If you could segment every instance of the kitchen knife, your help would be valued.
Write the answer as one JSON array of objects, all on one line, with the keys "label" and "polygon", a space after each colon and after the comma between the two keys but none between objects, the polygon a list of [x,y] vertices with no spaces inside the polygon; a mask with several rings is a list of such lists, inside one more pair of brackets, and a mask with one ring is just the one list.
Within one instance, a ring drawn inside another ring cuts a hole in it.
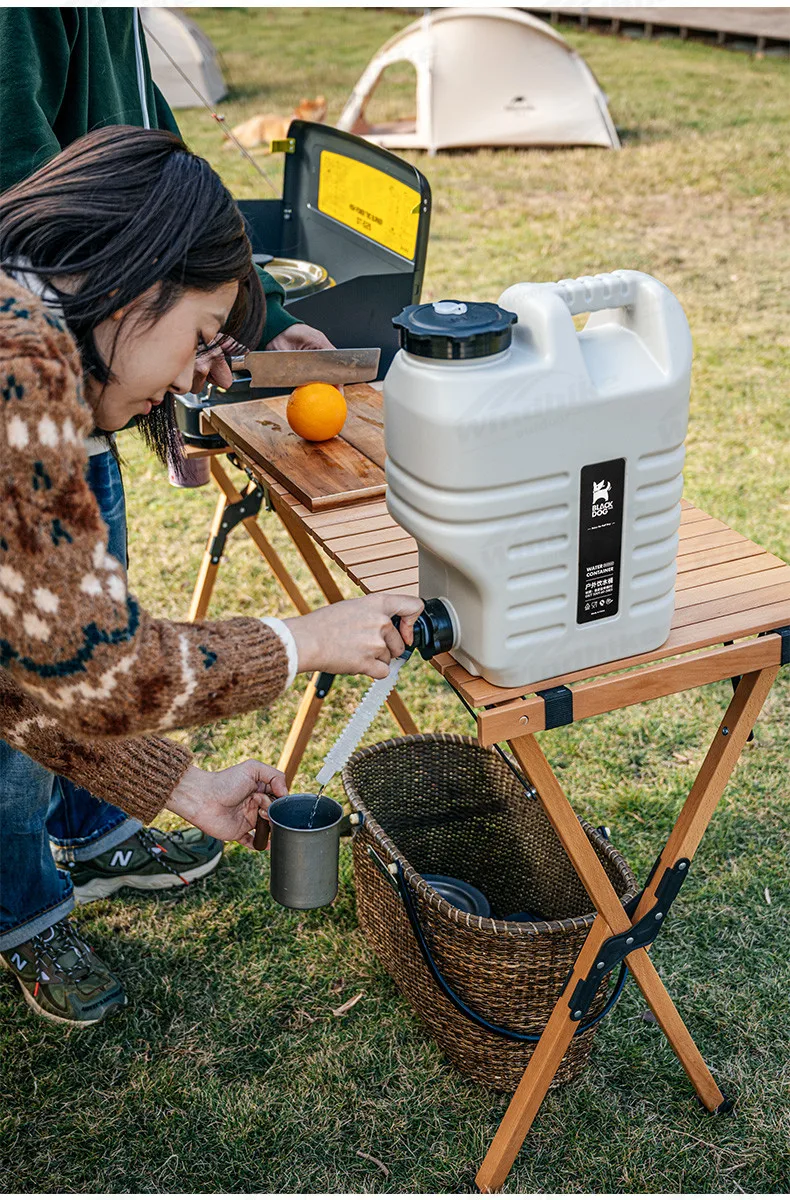
[{"label": "kitchen knife", "polygon": [[253,388],[294,387],[311,382],[341,384],[374,381],[379,370],[380,348],[352,348],[347,349],[251,352],[243,356],[231,358],[235,381],[240,382],[249,377],[249,386]]}]

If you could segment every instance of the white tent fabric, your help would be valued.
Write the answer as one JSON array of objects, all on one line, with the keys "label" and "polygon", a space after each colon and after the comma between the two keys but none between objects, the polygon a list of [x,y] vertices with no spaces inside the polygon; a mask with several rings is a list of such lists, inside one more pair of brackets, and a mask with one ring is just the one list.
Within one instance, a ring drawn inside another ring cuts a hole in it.
[{"label": "white tent fabric", "polygon": [[[217,60],[214,46],[198,25],[183,14],[173,9],[145,7],[140,9],[151,67],[152,76],[171,108],[186,108],[200,106],[200,98],[167,56],[168,54],[210,104],[214,104],[225,96],[227,91]],[[166,50],[166,55],[157,42]]]},{"label": "white tent fabric", "polygon": [[[549,24],[515,9],[440,9],[427,14],[390,39],[371,61],[355,87],[336,127],[358,134],[379,145],[392,149],[419,148],[431,152],[452,147],[593,145],[619,149],[620,143],[602,92],[587,64]],[[373,126],[365,121],[365,107],[387,66],[406,61],[416,70],[416,117]]]}]

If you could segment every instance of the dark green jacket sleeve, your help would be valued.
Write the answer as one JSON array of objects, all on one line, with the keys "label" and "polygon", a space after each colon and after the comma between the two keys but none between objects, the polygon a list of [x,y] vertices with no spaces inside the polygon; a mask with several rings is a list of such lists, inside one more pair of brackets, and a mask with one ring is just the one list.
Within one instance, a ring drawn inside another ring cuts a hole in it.
[{"label": "dark green jacket sleeve", "polygon": [[257,349],[264,349],[269,342],[285,329],[294,324],[301,323],[299,319],[288,312],[283,305],[285,294],[281,285],[270,275],[260,268],[255,267],[262,283],[266,297],[266,320],[261,341]]},{"label": "dark green jacket sleeve", "polygon": [[24,179],[58,153],[60,144],[54,127],[65,97],[69,72],[70,40],[61,10],[57,8],[32,9],[21,7],[0,7],[0,192]]}]

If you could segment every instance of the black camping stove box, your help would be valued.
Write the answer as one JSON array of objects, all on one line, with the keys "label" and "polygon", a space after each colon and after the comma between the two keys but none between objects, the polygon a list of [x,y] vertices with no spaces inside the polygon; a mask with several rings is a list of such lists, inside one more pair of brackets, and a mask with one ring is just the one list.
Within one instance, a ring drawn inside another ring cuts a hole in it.
[{"label": "black camping stove box", "polygon": [[[282,199],[240,201],[255,255],[264,266],[267,256],[306,260],[324,266],[335,285],[285,303],[288,310],[306,323],[323,331],[337,348],[380,347],[379,378],[383,378],[399,346],[391,320],[406,305],[419,302],[429,233],[431,198],[428,180],[410,163],[353,135],[320,124],[295,121],[289,127]],[[179,398],[176,415],[186,443],[206,447],[222,447],[222,439],[200,433],[201,409],[275,394],[283,389],[252,389],[239,382],[223,393],[212,387],[199,397]]]}]

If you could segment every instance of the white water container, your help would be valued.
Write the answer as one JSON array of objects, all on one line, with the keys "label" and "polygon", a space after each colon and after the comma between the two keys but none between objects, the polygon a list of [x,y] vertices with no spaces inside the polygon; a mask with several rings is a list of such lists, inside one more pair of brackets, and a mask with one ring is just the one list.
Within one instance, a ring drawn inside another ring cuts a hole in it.
[{"label": "white water container", "polygon": [[[390,514],[419,542],[420,595],[441,598],[450,605],[459,630],[455,656],[469,670],[500,686],[517,687],[654,649],[666,641],[672,620],[692,350],[689,326],[677,298],[656,279],[633,270],[547,284],[518,284],[504,291],[499,306],[448,301],[406,308],[397,320],[402,344],[383,385]],[[573,315],[591,313],[583,330],[576,332]]]}]

